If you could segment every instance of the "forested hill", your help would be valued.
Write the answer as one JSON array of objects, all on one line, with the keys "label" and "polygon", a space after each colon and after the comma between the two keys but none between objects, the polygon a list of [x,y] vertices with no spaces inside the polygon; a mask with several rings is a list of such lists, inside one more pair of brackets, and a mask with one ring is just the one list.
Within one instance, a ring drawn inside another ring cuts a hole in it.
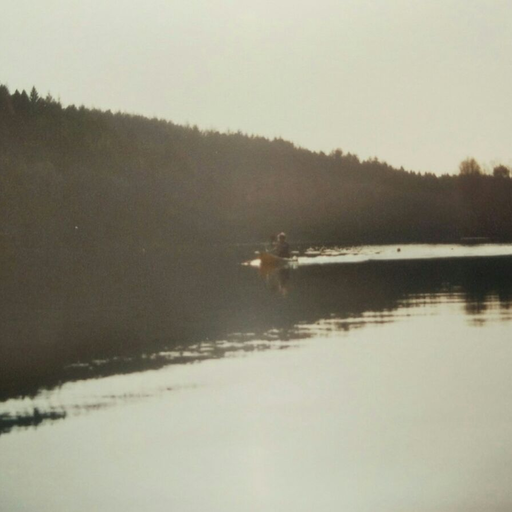
[{"label": "forested hill", "polygon": [[512,238],[511,182],[506,171],[487,177],[478,172],[457,176],[436,177],[398,170],[376,160],[360,161],[356,156],[336,151],[329,155],[311,152],[280,139],[273,140],[236,133],[227,134],[176,125],[171,122],[70,106],[65,108],[51,97],[40,98],[36,90],[10,93],[7,87],[0,86],[0,233],[4,240],[14,240],[18,247],[92,247],[107,244],[146,247],[187,242],[245,242],[266,240],[275,231],[287,231],[292,242],[300,240],[333,241],[349,243],[367,242],[452,241],[464,236],[487,236],[503,240]]}]

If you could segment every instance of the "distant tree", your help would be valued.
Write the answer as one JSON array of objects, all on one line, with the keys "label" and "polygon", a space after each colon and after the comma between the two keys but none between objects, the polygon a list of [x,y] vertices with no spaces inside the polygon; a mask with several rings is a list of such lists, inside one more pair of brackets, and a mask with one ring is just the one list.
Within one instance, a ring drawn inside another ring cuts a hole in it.
[{"label": "distant tree", "polygon": [[484,174],[481,167],[478,163],[474,158],[468,158],[464,160],[459,164],[459,174],[462,176],[480,176]]},{"label": "distant tree", "polygon": [[35,105],[39,100],[39,95],[35,87],[32,87],[30,94],[30,101],[32,105]]},{"label": "distant tree", "polygon": [[493,176],[496,178],[510,178],[510,169],[507,167],[503,165],[499,165],[493,168]]},{"label": "distant tree", "polygon": [[20,103],[21,97],[21,96],[20,92],[16,89],[14,93],[11,96],[11,102],[15,111],[17,111]]},{"label": "distant tree", "polygon": [[13,108],[10,94],[8,88],[4,85],[0,85],[0,115],[13,115]]},{"label": "distant tree", "polygon": [[27,112],[30,107],[30,100],[25,90],[20,93],[17,89],[11,97],[12,102],[14,109],[17,113]]},{"label": "distant tree", "polygon": [[349,152],[345,156],[345,160],[349,163],[358,165],[360,162],[359,157],[355,154],[353,154]]}]

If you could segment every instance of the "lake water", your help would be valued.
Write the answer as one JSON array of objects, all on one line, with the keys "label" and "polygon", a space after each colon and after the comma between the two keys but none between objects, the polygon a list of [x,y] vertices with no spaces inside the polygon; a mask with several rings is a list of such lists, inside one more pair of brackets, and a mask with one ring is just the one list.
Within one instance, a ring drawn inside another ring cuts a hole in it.
[{"label": "lake water", "polygon": [[222,248],[205,257],[186,250],[139,255],[110,268],[102,256],[36,270],[17,267],[4,277],[1,320],[0,405],[0,510],[17,512],[278,511],[503,511],[512,509],[512,340],[512,245],[454,246],[443,245],[314,249],[291,267],[270,272],[239,264],[252,256],[250,248]]}]

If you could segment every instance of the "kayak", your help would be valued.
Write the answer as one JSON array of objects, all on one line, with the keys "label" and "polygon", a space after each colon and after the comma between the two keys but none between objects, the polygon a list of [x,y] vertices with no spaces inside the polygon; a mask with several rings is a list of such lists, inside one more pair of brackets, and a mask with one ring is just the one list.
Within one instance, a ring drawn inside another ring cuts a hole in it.
[{"label": "kayak", "polygon": [[260,263],[262,266],[273,267],[277,267],[284,266],[297,260],[288,258],[282,258],[267,252],[263,252],[259,254]]}]

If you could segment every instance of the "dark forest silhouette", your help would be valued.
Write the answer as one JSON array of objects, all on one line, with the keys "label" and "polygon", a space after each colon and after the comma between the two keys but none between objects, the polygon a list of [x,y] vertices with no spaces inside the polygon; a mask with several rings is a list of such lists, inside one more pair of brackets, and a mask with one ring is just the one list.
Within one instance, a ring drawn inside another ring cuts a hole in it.
[{"label": "dark forest silhouette", "polygon": [[36,90],[10,93],[6,86],[0,86],[0,231],[3,249],[16,252],[33,248],[52,254],[60,250],[83,250],[106,246],[141,250],[183,243],[244,242],[264,240],[277,229],[288,231],[294,240],[334,241],[344,243],[457,241],[464,237],[488,237],[499,241],[512,239],[512,186],[509,170],[503,166],[496,167],[493,175],[484,175],[476,162],[462,163],[459,176],[437,176],[395,169],[376,159],[360,161],[357,156],[337,150],[328,155],[303,149],[281,139],[270,140],[240,133],[222,133],[175,125],[171,122],[74,106],[64,107],[49,95],[43,99]]}]

